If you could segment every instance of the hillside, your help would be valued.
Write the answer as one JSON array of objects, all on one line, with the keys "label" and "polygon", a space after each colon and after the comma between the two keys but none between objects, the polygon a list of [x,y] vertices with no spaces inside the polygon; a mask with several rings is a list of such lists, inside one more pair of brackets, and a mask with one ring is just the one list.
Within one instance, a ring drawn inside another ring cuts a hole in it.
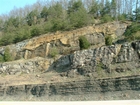
[{"label": "hillside", "polygon": [[139,0],[37,0],[36,4],[28,5],[28,3],[25,7],[19,8],[15,8],[8,13],[0,15],[0,100],[5,101],[79,101],[110,100],[127,100],[140,99],[140,22],[139,24],[140,16],[140,4]]},{"label": "hillside", "polygon": [[[0,47],[0,52],[1,58],[11,57],[10,61],[0,63],[0,86],[0,90],[1,100],[22,100],[26,101],[49,100],[85,100],[96,100],[133,99],[139,99],[140,79],[140,51],[140,41],[117,43],[119,39],[120,40],[124,39],[123,35],[129,25],[131,25],[126,22],[114,22],[116,21],[102,24],[97,24],[84,27],[69,31],[58,31],[54,33],[50,33],[38,36],[18,43]],[[91,46],[87,49],[80,49],[80,42],[79,37],[84,36]],[[112,37],[113,44],[109,45],[106,45],[106,37]],[[89,97],[92,93],[97,94],[97,99],[95,96]],[[77,97],[84,94],[84,95],[81,99]]]}]

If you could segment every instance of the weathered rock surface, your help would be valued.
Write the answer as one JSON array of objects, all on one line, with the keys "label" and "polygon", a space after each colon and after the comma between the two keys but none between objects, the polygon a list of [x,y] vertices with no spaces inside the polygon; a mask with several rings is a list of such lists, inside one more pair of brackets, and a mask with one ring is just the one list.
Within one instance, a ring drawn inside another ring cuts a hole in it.
[{"label": "weathered rock surface", "polygon": [[60,54],[66,54],[71,52],[72,51],[79,50],[79,40],[78,42],[79,36],[80,36],[84,35],[92,45],[97,45],[101,46],[105,44],[105,36],[107,35],[111,35],[114,37],[121,36],[124,32],[127,26],[127,24],[119,22],[111,22],[113,23],[108,23],[100,25],[90,26],[81,28],[76,30],[63,32],[58,32],[50,34],[40,35],[42,36],[37,37],[27,40],[11,45],[3,47],[0,47],[0,55],[3,56],[5,47],[9,47],[12,55],[13,59],[19,59],[23,58],[28,59],[36,57],[47,57],[49,52],[50,48],[55,47],[58,49]]},{"label": "weathered rock surface", "polygon": [[12,75],[26,73],[42,72],[47,69],[48,69],[51,64],[52,61],[53,63],[53,60],[45,60],[47,59],[37,57],[37,58],[32,59],[28,60],[20,60],[11,62],[1,63],[0,66],[0,74],[5,74]]},{"label": "weathered rock surface", "polygon": [[59,57],[55,59],[43,58],[36,58],[29,60],[22,60],[11,62],[1,63],[0,66],[0,73],[3,74],[19,74],[23,72],[24,73],[30,73],[40,71],[50,71],[54,70],[59,73],[63,73],[62,72],[66,73],[65,76],[72,77],[76,76],[77,75],[89,76],[91,77],[99,71],[104,71],[107,73],[111,73],[115,71],[118,72],[132,71],[136,71],[140,70],[140,41],[136,41],[136,42],[129,43],[125,43],[121,45],[103,46],[98,48],[85,50],[80,51],[76,51],[72,54],[63,56],[59,56]]},{"label": "weathered rock surface", "polygon": [[95,72],[102,71],[104,71],[108,73],[111,73],[115,71],[119,72],[130,71],[140,70],[140,57],[139,53],[140,47],[140,41],[136,41],[136,42],[129,43],[125,43],[121,45],[103,46],[95,49],[91,49],[79,51],[75,51],[74,54],[64,56],[57,61],[58,62],[54,64],[57,65],[54,67],[60,68],[66,66],[70,65],[68,66],[72,68],[69,68],[67,76],[70,75],[72,75],[71,74],[73,70],[73,75],[76,71],[78,74],[92,76],[92,74],[95,74]]},{"label": "weathered rock surface", "polygon": [[66,82],[58,82],[50,83],[34,84],[30,84],[16,85],[12,86],[7,84],[0,84],[0,95],[2,96],[11,95],[9,96],[23,95],[21,96],[25,95],[25,97],[32,95],[35,96],[39,97],[45,95],[49,95],[47,96],[54,95],[71,95],[69,94],[75,95],[80,94],[84,94],[86,93],[91,94],[95,92],[100,92],[117,91],[130,90],[134,90],[138,91],[140,88],[140,76],[132,76],[130,77],[111,78],[101,79],[91,80],[93,79],[82,80]]},{"label": "weathered rock surface", "polygon": [[[109,46],[104,46],[104,35],[111,35],[115,37],[122,35],[126,27],[126,24],[119,24],[115,23],[112,23],[94,26],[85,27],[80,29],[74,30],[70,32],[61,32],[63,33],[58,32],[54,34],[45,35],[28,40],[18,43],[14,45],[5,46],[0,48],[0,55],[3,56],[5,47],[9,47],[13,57],[16,61],[0,63],[0,75],[1,73],[0,82],[0,96],[7,96],[7,95],[11,96],[22,95],[26,97],[29,96],[35,96],[39,97],[45,95],[49,96],[52,95],[73,95],[98,92],[119,91],[130,90],[134,90],[139,92],[140,88],[140,41],[136,41],[131,43],[116,44]],[[78,39],[80,35],[84,35],[92,45],[100,45],[96,48],[93,48],[85,50],[77,51],[79,48],[79,43]],[[51,47],[56,47],[59,51],[60,55],[59,55],[54,58],[49,58],[48,54]],[[63,56],[60,54],[64,54]]]}]

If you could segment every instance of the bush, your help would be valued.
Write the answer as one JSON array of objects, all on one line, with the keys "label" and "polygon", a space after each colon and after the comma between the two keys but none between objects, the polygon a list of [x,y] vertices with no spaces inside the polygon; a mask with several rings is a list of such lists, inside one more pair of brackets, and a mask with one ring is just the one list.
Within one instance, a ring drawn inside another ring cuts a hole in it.
[{"label": "bush", "polygon": [[110,16],[106,14],[107,15],[105,15],[101,18],[101,22],[104,23],[105,23],[109,22],[113,20],[111,17],[112,16]]},{"label": "bush", "polygon": [[139,38],[140,25],[136,23],[131,24],[133,25],[128,26],[124,34],[125,37],[127,41],[132,41],[136,39],[139,40],[140,36]]},{"label": "bush", "polygon": [[13,43],[13,36],[8,33],[8,34],[3,35],[0,40],[0,45],[5,46],[9,44]]},{"label": "bush", "polygon": [[85,36],[81,36],[79,39],[79,45],[81,50],[84,49],[88,49],[90,47],[90,43],[89,42],[86,38]]},{"label": "bush", "polygon": [[13,60],[11,58],[10,50],[7,46],[5,49],[4,56],[4,60],[5,62]]},{"label": "bush", "polygon": [[41,35],[40,34],[40,29],[38,27],[34,27],[31,31],[31,35],[32,37],[37,36]]},{"label": "bush", "polygon": [[52,21],[48,21],[48,22],[44,24],[44,31],[45,33],[50,32],[53,26],[51,22]]},{"label": "bush", "polygon": [[105,44],[108,45],[112,45],[112,42],[113,40],[111,36],[107,36],[106,38],[105,36]]},{"label": "bush", "polygon": [[4,60],[3,56],[0,56],[0,62],[4,62]]},{"label": "bush", "polygon": [[57,54],[58,56],[58,49],[54,47],[55,48],[51,48],[49,52],[49,54],[52,58],[56,57]]},{"label": "bush", "polygon": [[118,20],[125,21],[127,17],[127,15],[125,14],[120,15],[118,16]]}]

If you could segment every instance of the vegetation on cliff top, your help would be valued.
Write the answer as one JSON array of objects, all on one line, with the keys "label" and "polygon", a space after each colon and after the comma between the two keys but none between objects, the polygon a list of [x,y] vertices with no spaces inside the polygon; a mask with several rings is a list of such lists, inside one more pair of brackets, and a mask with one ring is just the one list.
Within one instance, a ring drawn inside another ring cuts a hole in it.
[{"label": "vegetation on cliff top", "polygon": [[[127,1],[121,0],[55,0],[51,1],[45,0],[39,0],[41,1],[37,1],[34,5],[28,5],[23,8],[15,9],[11,11],[8,15],[4,14],[5,15],[0,15],[0,32],[1,30],[0,39],[0,46],[5,45],[11,44],[12,43],[16,43],[26,39],[32,38],[32,37],[36,36],[50,32],[54,32],[59,30],[63,31],[64,30],[70,30],[82,27],[88,25],[93,24],[95,19],[100,19],[102,23],[115,20],[128,20],[135,21],[140,19],[140,8],[137,2],[136,1],[128,0]],[[132,8],[135,4],[137,8],[135,9],[134,13]],[[125,5],[128,4],[130,5]]]},{"label": "vegetation on cliff top", "polygon": [[127,41],[132,41],[138,39],[136,40],[140,40],[140,24],[136,23],[131,24],[133,25],[128,26],[124,34],[125,37]]}]

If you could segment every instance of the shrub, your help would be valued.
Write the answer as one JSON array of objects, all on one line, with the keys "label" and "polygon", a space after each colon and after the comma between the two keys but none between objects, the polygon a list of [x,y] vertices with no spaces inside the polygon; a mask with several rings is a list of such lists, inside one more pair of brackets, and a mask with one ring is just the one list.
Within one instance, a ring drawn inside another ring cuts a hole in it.
[{"label": "shrub", "polygon": [[41,35],[40,34],[40,29],[38,27],[34,27],[31,31],[31,35],[32,37],[37,36]]},{"label": "shrub", "polygon": [[128,41],[132,41],[137,39],[138,41],[139,39],[140,25],[136,23],[131,24],[133,25],[128,26],[124,34],[124,35],[127,40]]},{"label": "shrub", "polygon": [[80,36],[79,41],[80,48],[81,50],[84,49],[88,49],[90,47],[90,43],[89,42],[86,38],[85,36]]},{"label": "shrub", "polygon": [[105,44],[108,45],[112,45],[112,42],[113,40],[111,36],[107,36],[106,38],[105,36]]},{"label": "shrub", "polygon": [[120,20],[125,21],[127,17],[127,15],[125,14],[120,15],[118,16],[118,20]]},{"label": "shrub", "polygon": [[4,62],[4,60],[3,56],[0,56],[0,62]]},{"label": "shrub", "polygon": [[10,50],[7,46],[5,49],[4,56],[4,61],[6,62],[7,61],[11,61],[12,60],[11,57]]},{"label": "shrub", "polygon": [[101,18],[101,22],[104,23],[109,22],[113,20],[111,17],[112,16],[110,16],[106,14],[107,15],[105,15]]},{"label": "shrub", "polygon": [[9,44],[13,43],[13,36],[8,33],[8,34],[3,35],[0,40],[0,45],[5,46]]},{"label": "shrub", "polygon": [[54,48],[51,48],[49,52],[49,54],[52,58],[56,57],[57,54],[58,56],[58,50],[55,46]]}]

